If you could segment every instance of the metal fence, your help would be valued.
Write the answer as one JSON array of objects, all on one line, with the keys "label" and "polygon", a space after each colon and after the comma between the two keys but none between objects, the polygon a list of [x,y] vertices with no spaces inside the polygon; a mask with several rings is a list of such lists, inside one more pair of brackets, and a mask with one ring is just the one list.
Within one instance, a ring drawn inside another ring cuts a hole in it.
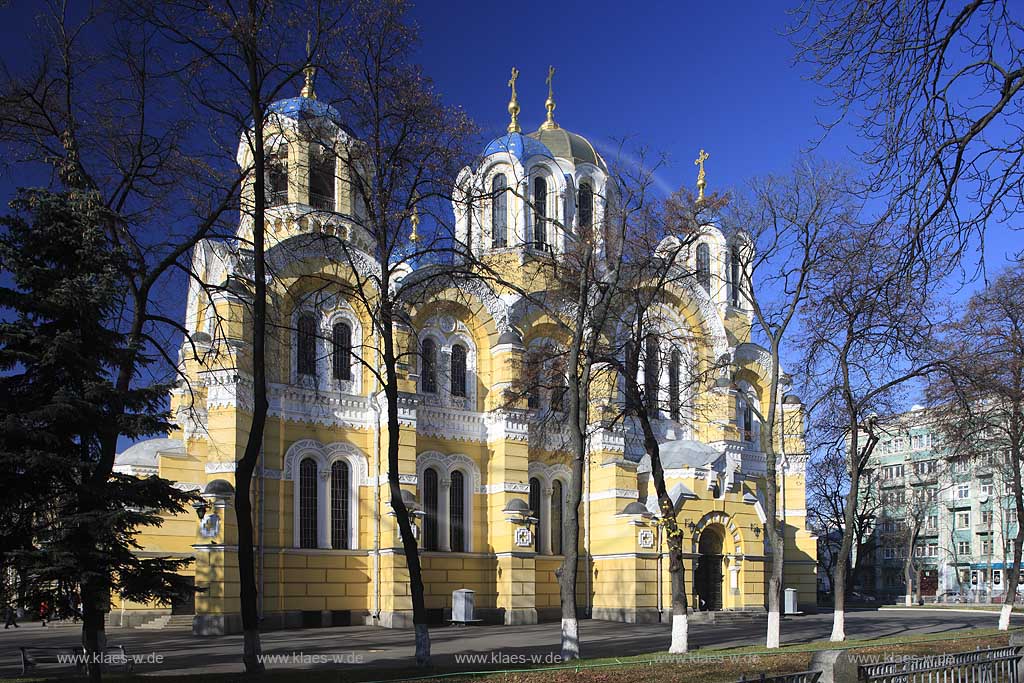
[{"label": "metal fence", "polygon": [[1006,647],[962,653],[907,657],[858,667],[858,679],[863,683],[1018,683],[1018,665],[1022,658],[1021,647]]},{"label": "metal fence", "polygon": [[752,678],[742,677],[738,683],[816,683],[823,673],[819,671],[805,671],[795,673],[772,676],[766,676],[763,672],[757,677]]}]

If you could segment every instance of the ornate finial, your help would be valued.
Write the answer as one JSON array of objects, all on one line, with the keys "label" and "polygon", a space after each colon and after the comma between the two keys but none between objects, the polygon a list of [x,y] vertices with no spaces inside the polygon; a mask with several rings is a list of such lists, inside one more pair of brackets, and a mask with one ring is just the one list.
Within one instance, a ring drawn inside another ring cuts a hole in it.
[{"label": "ornate finial", "polygon": [[418,227],[420,223],[420,219],[418,209],[418,203],[419,199],[418,195],[413,197],[413,201],[412,214],[410,218],[411,230],[409,238],[411,242],[415,244],[419,240]]},{"label": "ornate finial", "polygon": [[546,81],[548,88],[548,96],[545,104],[547,112],[547,117],[545,122],[541,125],[541,129],[546,130],[550,130],[559,128],[558,124],[554,121],[553,113],[556,106],[553,95],[553,79],[555,72],[555,67],[549,65],[548,75]]},{"label": "ornate finial", "polygon": [[708,153],[702,148],[697,158],[694,162],[699,168],[697,180],[698,195],[697,202],[703,201],[704,197],[704,192],[706,185],[704,163],[709,157]]},{"label": "ornate finial", "polygon": [[314,78],[316,69],[312,64],[312,54],[311,31],[307,31],[306,56],[307,65],[304,69],[305,77],[304,85],[301,91],[300,95],[306,98],[316,100],[317,96],[314,90]]},{"label": "ornate finial", "polygon": [[519,133],[521,130],[518,120],[518,116],[520,111],[516,89],[516,81],[519,75],[519,71],[514,65],[511,70],[511,77],[507,84],[511,89],[511,97],[508,106],[508,111],[510,115],[510,122],[507,128],[508,133]]}]

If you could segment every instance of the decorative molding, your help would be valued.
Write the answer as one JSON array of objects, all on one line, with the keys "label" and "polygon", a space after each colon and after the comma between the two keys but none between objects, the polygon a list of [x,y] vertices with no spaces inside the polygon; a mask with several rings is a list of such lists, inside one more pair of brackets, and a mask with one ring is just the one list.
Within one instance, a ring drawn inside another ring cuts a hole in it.
[{"label": "decorative molding", "polygon": [[203,489],[203,485],[197,483],[189,482],[176,482],[172,484],[172,488],[185,492],[198,491]]},{"label": "decorative molding", "polygon": [[655,544],[654,534],[651,529],[641,529],[638,534],[638,544],[640,548],[647,549],[653,549]]},{"label": "decorative molding", "polygon": [[520,482],[500,482],[486,485],[481,488],[481,492],[487,495],[498,493],[507,493],[528,494],[530,489],[529,484]]},{"label": "decorative molding", "polygon": [[460,470],[469,475],[470,481],[470,492],[475,493],[483,493],[484,489],[481,485],[481,475],[479,467],[471,458],[462,454],[444,454],[434,451],[427,451],[417,455],[416,461],[417,475],[417,481],[422,481],[423,474],[427,467],[434,466],[437,470],[441,480],[450,480],[451,474],[456,470]]},{"label": "decorative molding", "polygon": [[208,474],[212,474],[231,473],[235,472],[237,464],[236,462],[214,462],[205,464],[205,472]]},{"label": "decorative molding", "polygon": [[586,493],[581,497],[585,501],[595,501],[608,499],[627,498],[634,500],[639,500],[639,491],[635,489],[610,489],[594,493]]},{"label": "decorative molding", "polygon": [[284,467],[281,476],[283,480],[293,481],[296,464],[302,457],[311,456],[317,461],[319,471],[329,473],[331,465],[334,461],[341,459],[346,460],[349,464],[353,480],[352,485],[356,487],[368,485],[368,462],[366,456],[358,447],[346,442],[332,442],[326,446],[317,440],[309,439],[303,439],[293,443],[286,452],[284,458]]}]

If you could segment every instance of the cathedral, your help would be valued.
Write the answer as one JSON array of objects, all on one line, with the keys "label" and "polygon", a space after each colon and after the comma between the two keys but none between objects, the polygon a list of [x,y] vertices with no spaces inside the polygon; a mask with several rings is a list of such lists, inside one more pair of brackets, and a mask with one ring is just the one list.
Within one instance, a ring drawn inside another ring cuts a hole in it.
[{"label": "cathedral", "polygon": [[[367,312],[336,286],[373,257],[346,169],[333,150],[357,144],[335,109],[317,99],[310,78],[300,96],[271,104],[267,125],[267,259],[272,271],[267,349],[269,414],[252,488],[259,612],[265,629],[364,624],[395,628],[412,626],[412,604],[404,553],[390,502],[383,398],[375,375],[366,368],[378,342]],[[452,288],[411,310],[413,361],[401,364],[399,481],[416,519],[428,613],[438,625],[451,618],[454,590],[474,591],[475,619],[494,624],[526,624],[561,618],[556,571],[563,560],[563,521],[570,483],[569,456],[548,437],[563,405],[554,391],[534,391],[513,406],[504,399],[530,352],[558,342],[558,328],[515,293],[476,280]],[[738,274],[738,245],[709,223],[685,255],[690,276],[666,293],[675,323],[689,331],[687,344],[663,341],[656,366],[639,368],[659,396],[654,417],[667,483],[685,539],[687,588],[693,610],[765,612],[770,551],[764,537],[765,463],[757,415],[764,414],[772,358],[751,340],[751,318]],[[116,471],[137,476],[159,475],[202,497],[192,510],[139,533],[140,555],[195,558],[189,570],[197,592],[168,606],[114,601],[109,621],[128,627],[170,614],[190,615],[196,635],[217,635],[241,631],[233,473],[247,441],[253,402],[249,292],[251,216],[243,210],[236,240],[205,240],[195,248],[184,323],[190,334],[179,355],[182,380],[170,396],[178,427],[166,437],[136,443],[117,456]],[[454,208],[457,235],[479,259],[524,287],[545,288],[544,265],[566,252],[577,230],[602,221],[609,167],[592,143],[556,122],[550,84],[546,118],[534,132],[522,133],[513,70],[509,132],[489,142],[456,180],[458,190],[487,200]],[[580,509],[579,608],[583,617],[635,623],[669,622],[671,602],[666,539],[641,439],[629,421],[591,430]],[[802,608],[816,604],[815,539],[806,527],[802,404],[787,394],[779,406],[783,419],[779,511],[785,530],[785,587],[795,589]],[[725,358],[729,369],[696,398],[711,410],[693,411],[680,406],[679,381]],[[346,258],[309,249],[314,233],[344,241]],[[242,135],[237,160],[243,169],[252,162],[247,135]],[[600,400],[621,400],[613,386]],[[704,186],[702,151],[698,187]]]}]

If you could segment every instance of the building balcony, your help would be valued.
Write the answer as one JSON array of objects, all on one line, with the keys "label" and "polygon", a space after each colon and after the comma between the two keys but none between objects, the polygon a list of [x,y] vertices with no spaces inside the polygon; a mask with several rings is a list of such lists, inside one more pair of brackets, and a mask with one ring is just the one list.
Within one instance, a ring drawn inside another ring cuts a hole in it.
[{"label": "building balcony", "polygon": [[332,196],[310,193],[309,196],[309,206],[317,210],[324,211],[328,211],[332,212],[336,211],[336,205],[335,198]]}]

